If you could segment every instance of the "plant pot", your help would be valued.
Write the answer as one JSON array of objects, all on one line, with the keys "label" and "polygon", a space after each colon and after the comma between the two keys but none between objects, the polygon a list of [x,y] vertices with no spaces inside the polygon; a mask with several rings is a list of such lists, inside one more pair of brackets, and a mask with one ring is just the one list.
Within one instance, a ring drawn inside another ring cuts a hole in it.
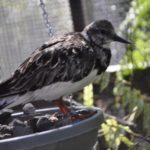
[{"label": "plant pot", "polygon": [[[23,136],[11,138],[9,139],[0,140],[0,150],[91,150],[96,141],[97,137],[97,133],[100,125],[103,121],[103,113],[99,110],[97,110],[96,114],[95,114],[91,117],[76,123],[58,128],[41,132]],[[49,109],[45,109],[37,110],[44,113],[49,113],[54,112],[59,110],[57,109],[51,108]],[[18,114],[14,114],[14,116],[19,116],[23,114],[21,113],[16,113]],[[98,109],[96,108],[92,108],[93,110]],[[78,107],[81,108],[81,106]]]}]

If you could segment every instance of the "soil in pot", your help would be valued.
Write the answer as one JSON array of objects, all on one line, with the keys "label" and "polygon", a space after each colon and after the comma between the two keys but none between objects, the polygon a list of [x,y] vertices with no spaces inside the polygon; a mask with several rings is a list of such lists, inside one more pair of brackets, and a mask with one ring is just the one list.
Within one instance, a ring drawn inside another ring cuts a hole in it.
[{"label": "soil in pot", "polygon": [[[21,136],[30,134],[40,132],[57,128],[67,125],[76,123],[90,117],[96,113],[96,110],[84,108],[80,109],[74,109],[73,115],[67,115],[67,116],[58,111],[53,113],[47,113],[41,112],[35,109],[35,107],[30,103],[28,104],[26,104],[23,108],[23,112],[21,113],[12,113],[12,111],[10,110],[6,110],[0,114],[0,139],[4,139],[9,138]],[[83,117],[77,117],[75,116],[85,116]]]}]

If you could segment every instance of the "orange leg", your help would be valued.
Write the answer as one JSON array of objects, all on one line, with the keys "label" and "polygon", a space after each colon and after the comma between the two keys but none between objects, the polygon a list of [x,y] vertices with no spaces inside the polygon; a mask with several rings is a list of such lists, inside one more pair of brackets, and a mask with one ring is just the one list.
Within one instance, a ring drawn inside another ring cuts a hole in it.
[{"label": "orange leg", "polygon": [[57,99],[59,100],[54,100],[53,103],[57,106],[58,106],[60,110],[64,115],[69,116],[70,116],[72,121],[79,120],[77,119],[82,120],[83,120],[91,116],[96,113],[95,111],[93,112],[94,111],[88,112],[83,112],[85,111],[81,112],[83,111],[76,113],[77,112],[73,113],[71,111],[66,105],[63,101],[62,99]]},{"label": "orange leg", "polygon": [[79,120],[83,120],[95,114],[97,112],[90,112],[87,114],[81,114],[83,113],[79,114],[81,113],[72,115],[71,120],[73,121],[79,119]]},{"label": "orange leg", "polygon": [[61,112],[65,115],[70,114],[70,110],[63,101],[64,100],[60,99],[58,100],[54,100],[53,103],[57,106],[58,106]]}]

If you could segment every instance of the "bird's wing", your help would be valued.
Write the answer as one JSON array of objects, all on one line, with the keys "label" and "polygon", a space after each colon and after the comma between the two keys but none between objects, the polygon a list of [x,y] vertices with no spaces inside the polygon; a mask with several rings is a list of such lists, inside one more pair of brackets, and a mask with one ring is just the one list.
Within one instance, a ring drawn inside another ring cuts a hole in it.
[{"label": "bird's wing", "polygon": [[53,83],[60,82],[70,81],[74,82],[79,80],[83,78],[89,74],[93,68],[94,64],[94,55],[93,51],[89,46],[83,37],[79,34],[71,34],[65,36],[61,38],[55,39],[45,44],[33,52],[29,58],[24,61],[14,73],[12,77],[6,81],[0,84],[0,98],[12,95],[25,93],[28,91],[33,91],[35,90],[51,84]]}]

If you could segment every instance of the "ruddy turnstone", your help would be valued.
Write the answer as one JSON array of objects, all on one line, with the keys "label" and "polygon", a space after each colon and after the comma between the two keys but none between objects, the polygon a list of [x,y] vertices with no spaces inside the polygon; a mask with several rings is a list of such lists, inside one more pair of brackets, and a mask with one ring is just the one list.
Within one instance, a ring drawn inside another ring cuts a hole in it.
[{"label": "ruddy turnstone", "polygon": [[69,33],[59,37],[51,39],[33,52],[30,57],[25,60],[13,74],[10,78],[0,84],[0,109],[7,108],[32,101],[40,100],[42,99],[50,101],[54,101],[55,105],[56,103],[64,113],[68,113],[70,111],[63,104],[62,100],[59,100],[62,96],[70,94],[78,91],[90,83],[98,76],[105,71],[108,66],[110,62],[111,56],[111,51],[109,47],[110,42],[115,41],[121,42],[126,44],[130,43],[117,35],[112,24],[106,20],[98,20],[86,26],[82,32]]}]

